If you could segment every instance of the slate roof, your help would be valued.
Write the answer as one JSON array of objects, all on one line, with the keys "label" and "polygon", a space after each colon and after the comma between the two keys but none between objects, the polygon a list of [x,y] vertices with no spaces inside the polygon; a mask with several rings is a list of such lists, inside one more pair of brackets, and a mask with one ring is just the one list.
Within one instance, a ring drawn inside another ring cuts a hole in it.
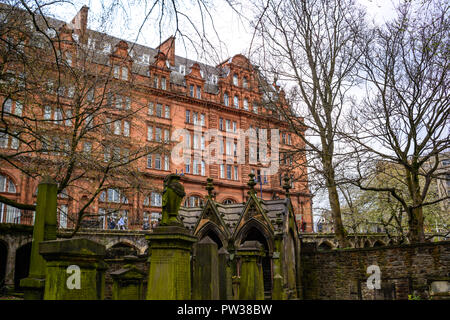
[{"label": "slate roof", "polygon": [[[266,210],[266,214],[270,220],[275,230],[276,231],[280,231],[281,225],[274,223],[276,219],[286,217],[289,211],[289,199],[277,199],[275,200],[264,200],[260,201],[262,208]],[[234,232],[247,203],[225,204],[214,202],[225,223],[232,234]],[[192,208],[184,207],[180,207],[179,213],[183,223],[192,233],[203,210],[203,207],[196,207]]]}]

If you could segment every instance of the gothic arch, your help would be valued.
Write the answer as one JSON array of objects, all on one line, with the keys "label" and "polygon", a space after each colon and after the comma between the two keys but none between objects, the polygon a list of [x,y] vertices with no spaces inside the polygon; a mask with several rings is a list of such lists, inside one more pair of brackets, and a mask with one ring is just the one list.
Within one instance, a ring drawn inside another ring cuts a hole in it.
[{"label": "gothic arch", "polygon": [[16,251],[14,271],[14,284],[15,290],[20,291],[20,280],[28,276],[30,261],[32,243],[28,242],[20,247]]},{"label": "gothic arch", "polygon": [[373,247],[382,247],[386,245],[383,241],[379,240],[377,240],[373,243]]},{"label": "gothic arch", "polygon": [[232,204],[235,204],[239,202],[234,198],[232,197],[226,197],[221,200],[220,201],[221,204],[225,204],[224,202],[228,200],[232,201]]},{"label": "gothic arch", "polygon": [[318,249],[319,250],[323,251],[328,250],[332,250],[334,247],[332,243],[326,240],[324,241],[323,241],[319,244]]},{"label": "gothic arch", "polygon": [[[250,233],[253,229],[258,231],[262,236],[266,243],[262,243],[265,247],[269,254],[273,254],[273,236],[267,227],[265,226],[259,221],[254,218],[251,218],[240,228],[236,234],[234,244],[237,249],[242,243],[246,241]],[[255,239],[250,239],[253,240]]]},{"label": "gothic arch", "polygon": [[138,255],[141,251],[134,243],[129,240],[125,239],[124,239],[111,245],[111,243],[107,248],[106,253],[106,257],[109,258],[114,258],[121,257],[127,255],[133,255],[138,256]]},{"label": "gothic arch", "polygon": [[214,223],[210,221],[208,221],[197,231],[195,235],[198,237],[199,241],[205,237],[208,236],[215,242],[217,243],[219,250],[222,246],[223,247],[227,248],[227,244],[228,242],[225,235],[223,233],[218,226]]}]

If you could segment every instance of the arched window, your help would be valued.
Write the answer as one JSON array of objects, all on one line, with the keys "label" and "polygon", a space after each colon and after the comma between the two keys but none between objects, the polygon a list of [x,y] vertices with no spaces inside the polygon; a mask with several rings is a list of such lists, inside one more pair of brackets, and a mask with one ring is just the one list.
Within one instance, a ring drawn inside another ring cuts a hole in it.
[{"label": "arched window", "polygon": [[187,198],[186,198],[184,206],[187,207],[199,207],[203,206],[203,200],[201,197],[197,196],[191,196]]},{"label": "arched window", "polygon": [[248,88],[248,82],[247,77],[244,77],[243,80],[243,86],[244,88]]},{"label": "arched window", "polygon": [[155,206],[160,207],[162,206],[162,195],[160,193],[156,192],[152,192],[151,195],[151,206]]},{"label": "arched window", "polygon": [[233,104],[235,108],[239,108],[239,99],[237,95],[234,96]]},{"label": "arched window", "polygon": [[225,106],[229,106],[229,97],[227,93],[224,93],[224,104]]},{"label": "arched window", "polygon": [[225,199],[223,202],[223,204],[232,204],[237,203],[232,199]]},{"label": "arched window", "polygon": [[100,196],[99,200],[102,202],[106,202],[119,203],[121,202],[125,204],[128,204],[129,202],[126,196],[120,192],[120,190],[112,188],[110,188],[105,191],[100,192]]},{"label": "arched window", "polygon": [[0,175],[0,192],[12,193],[16,193],[16,187],[12,180],[7,177],[8,176]]}]

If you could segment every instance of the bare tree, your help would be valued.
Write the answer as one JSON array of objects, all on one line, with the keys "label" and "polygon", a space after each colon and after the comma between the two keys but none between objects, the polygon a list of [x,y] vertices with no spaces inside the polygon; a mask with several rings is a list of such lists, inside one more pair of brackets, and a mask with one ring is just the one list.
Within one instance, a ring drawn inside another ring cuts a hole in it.
[{"label": "bare tree", "polygon": [[[1,66],[0,71],[2,106],[0,121],[1,148],[0,159],[30,177],[36,179],[49,174],[58,184],[58,194],[63,195],[70,189],[72,194],[85,195],[81,208],[75,216],[74,233],[78,230],[83,219],[89,216],[97,216],[89,208],[101,193],[112,186],[120,188],[124,193],[138,188],[144,192],[154,189],[149,182],[143,187],[137,167],[150,152],[164,153],[167,145],[160,139],[153,143],[142,143],[147,136],[147,128],[130,125],[137,119],[148,113],[149,106],[137,99],[141,83],[138,75],[132,74],[127,44],[120,41],[115,48],[104,33],[92,32],[87,39],[87,30],[80,30],[70,25],[44,16],[46,5],[29,5],[25,0],[15,5],[1,7],[2,21],[0,55]],[[0,196],[0,201],[18,209],[35,210],[35,205],[15,201],[8,197]],[[94,42],[109,43],[112,51],[99,54]]]},{"label": "bare tree", "polygon": [[[358,160],[356,168],[358,175],[355,183],[364,190],[387,192],[399,203],[408,218],[408,237],[410,242],[421,242],[425,240],[424,229],[424,208],[449,198],[448,195],[438,198],[429,197],[432,182],[438,179],[445,179],[445,172],[438,170],[444,152],[449,150],[449,115],[450,111],[449,80],[449,4],[441,1],[428,1],[421,4],[410,2],[402,3],[397,9],[397,16],[394,20],[374,29],[369,36],[367,44],[364,48],[360,66],[364,71],[366,86],[366,97],[361,104],[356,106],[348,120],[352,133],[346,136],[354,146]],[[384,174],[387,185],[372,184],[370,177],[379,179]],[[395,180],[391,173],[396,170]]]},{"label": "bare tree", "polygon": [[[361,53],[358,45],[360,33],[364,26],[364,12],[351,1],[330,1],[324,0],[302,1],[283,1],[269,0],[256,3],[258,12],[255,28],[261,46],[257,48],[262,71],[275,74],[277,78],[292,87],[288,97],[291,108],[280,108],[273,104],[277,112],[290,123],[291,128],[300,138],[305,140],[307,150],[309,155],[308,165],[319,173],[328,194],[328,198],[332,213],[335,233],[341,247],[347,247],[348,243],[342,222],[338,189],[340,160],[339,153],[343,151],[336,141],[342,119],[343,109],[349,98],[348,92],[356,82],[355,72],[356,65]],[[304,139],[305,128],[310,138]],[[303,147],[297,152],[306,152]]]}]

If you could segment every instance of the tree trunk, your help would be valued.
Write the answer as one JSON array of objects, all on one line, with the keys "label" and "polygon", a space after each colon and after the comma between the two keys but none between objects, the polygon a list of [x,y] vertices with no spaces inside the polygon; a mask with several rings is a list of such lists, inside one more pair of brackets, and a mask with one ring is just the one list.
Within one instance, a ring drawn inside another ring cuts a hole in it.
[{"label": "tree trunk", "polygon": [[408,238],[410,242],[411,243],[425,242],[425,238],[423,224],[424,220],[422,207],[411,209],[410,209],[408,213],[409,223],[409,227]]},{"label": "tree trunk", "polygon": [[338,194],[337,189],[335,184],[329,184],[327,188],[328,192],[329,201],[332,213],[333,219],[333,223],[335,235],[339,243],[339,248],[345,248],[350,246],[347,239],[347,234],[344,228],[342,223],[340,206]]}]

